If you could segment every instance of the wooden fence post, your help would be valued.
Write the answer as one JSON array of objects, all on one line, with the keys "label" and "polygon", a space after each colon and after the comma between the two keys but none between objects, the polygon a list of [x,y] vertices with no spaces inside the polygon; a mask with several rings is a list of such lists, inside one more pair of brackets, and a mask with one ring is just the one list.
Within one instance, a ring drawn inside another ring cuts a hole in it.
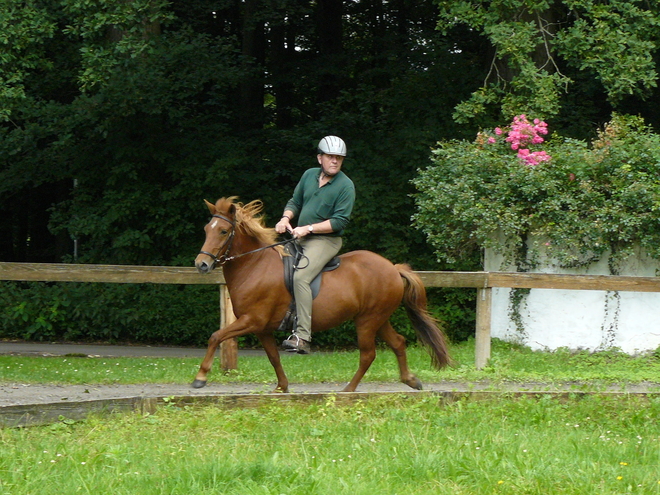
[{"label": "wooden fence post", "polygon": [[[220,361],[223,371],[238,369],[238,346],[236,338],[232,338],[225,341],[220,344]],[[226,285],[222,283],[220,291],[220,298],[221,320],[220,325],[222,329],[236,320],[234,313],[229,293]]]},{"label": "wooden fence post", "polygon": [[477,289],[476,320],[475,347],[475,365],[476,369],[482,369],[487,363],[491,356],[491,319],[492,297],[492,288],[487,287]]}]

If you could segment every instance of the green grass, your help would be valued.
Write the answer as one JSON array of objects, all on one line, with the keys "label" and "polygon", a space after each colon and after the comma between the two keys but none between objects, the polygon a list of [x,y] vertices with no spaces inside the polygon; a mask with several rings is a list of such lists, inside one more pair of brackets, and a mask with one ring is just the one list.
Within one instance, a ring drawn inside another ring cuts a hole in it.
[{"label": "green grass", "polygon": [[[615,351],[593,353],[562,350],[551,352],[532,351],[526,348],[494,341],[490,364],[480,371],[474,368],[474,344],[470,342],[452,346],[452,354],[456,362],[455,366],[439,371],[431,369],[429,357],[421,348],[409,348],[409,366],[423,382],[430,383],[446,380],[469,382],[487,381],[495,386],[507,382],[538,382],[550,384],[572,382],[588,383],[595,387],[605,384],[651,382],[660,383],[660,359],[653,353],[636,357]],[[115,384],[146,383],[190,383],[197,371],[201,360],[196,358],[108,358],[0,356],[0,383]],[[283,354],[283,364],[291,383],[322,382],[347,382],[355,372],[358,364],[358,351],[329,353],[316,353],[306,356]],[[275,383],[275,375],[265,355],[239,358],[238,370],[225,374],[220,371],[218,359],[208,379],[213,382]],[[385,382],[398,380],[397,362],[390,350],[382,349],[364,379],[365,382]]]},{"label": "green grass", "polygon": [[174,406],[161,407],[154,415],[125,414],[68,424],[63,422],[48,426],[0,430],[0,494],[25,495],[97,494],[102,495],[255,494],[322,495],[348,492],[353,495],[426,494],[655,494],[660,493],[660,398],[586,396],[562,401],[551,397],[443,403],[440,398],[401,395],[344,405],[336,404],[333,397],[322,403],[281,405],[277,402],[249,409],[225,409],[214,406],[181,408]]},{"label": "green grass", "polygon": [[[660,400],[658,396],[574,394],[560,396],[520,397],[504,394],[486,401],[467,398],[447,404],[438,396],[400,394],[347,403],[330,398],[323,402],[299,403],[274,401],[238,410],[217,405],[182,406],[171,400],[150,416],[136,413],[94,416],[79,422],[64,419],[52,425],[0,429],[0,495],[59,495],[63,494],[162,495],[196,494],[251,495],[399,494],[414,495],[531,494],[612,495],[624,493],[660,494]],[[611,351],[601,353],[537,352],[495,341],[490,366],[480,371],[473,369],[474,347],[470,342],[453,347],[456,367],[438,372],[430,369],[428,356],[420,349],[410,349],[410,365],[426,383],[446,380],[503,382],[583,383],[598,390],[601,383],[660,382],[660,360],[652,354],[636,357]],[[79,384],[126,383],[190,383],[199,365],[199,359],[161,359],[0,356],[0,382]],[[347,381],[357,367],[357,351],[283,357],[291,382]],[[212,381],[274,383],[274,374],[265,356],[240,358],[238,371],[226,375],[216,371],[210,377]],[[396,381],[396,363],[390,352],[382,351],[364,381]]]}]

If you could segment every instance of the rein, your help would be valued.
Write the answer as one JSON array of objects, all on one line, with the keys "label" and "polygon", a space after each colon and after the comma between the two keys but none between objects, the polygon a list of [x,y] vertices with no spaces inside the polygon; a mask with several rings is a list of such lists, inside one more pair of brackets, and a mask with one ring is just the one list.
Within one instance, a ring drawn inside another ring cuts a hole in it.
[{"label": "rein", "polygon": [[223,263],[229,261],[233,260],[240,257],[260,251],[281,245],[293,242],[296,238],[292,238],[287,240],[282,241],[266,246],[250,251],[233,256],[226,257]]},{"label": "rein", "polygon": [[201,250],[198,254],[205,254],[213,259],[214,265],[218,265],[222,266],[226,263],[230,261],[241,257],[250,254],[281,245],[293,242],[296,238],[293,238],[282,241],[250,251],[232,256],[226,256],[228,255],[233,243],[235,232],[235,222],[232,220],[222,215],[214,214],[213,217],[222,219],[227,222],[232,226],[232,230],[230,236],[224,244],[219,248],[218,253],[220,253],[226,245],[228,247],[224,249],[224,253],[222,256]]}]

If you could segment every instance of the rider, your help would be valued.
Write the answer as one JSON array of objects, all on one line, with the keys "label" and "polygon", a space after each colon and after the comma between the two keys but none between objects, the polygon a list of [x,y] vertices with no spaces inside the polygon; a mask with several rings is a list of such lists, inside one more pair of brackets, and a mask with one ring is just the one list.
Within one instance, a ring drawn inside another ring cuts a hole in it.
[{"label": "rider", "polygon": [[[317,158],[320,168],[309,168],[302,176],[285,208],[282,217],[275,227],[276,232],[281,233],[288,231],[298,240],[309,263],[295,270],[293,280],[298,319],[293,334],[281,344],[288,351],[304,354],[310,354],[312,294],[310,284],[322,269],[339,251],[342,245],[341,235],[349,221],[355,199],[355,185],[341,169],[346,152],[346,146],[343,140],[335,136],[326,136],[319,142]],[[290,221],[298,216],[297,227],[292,228]]]}]

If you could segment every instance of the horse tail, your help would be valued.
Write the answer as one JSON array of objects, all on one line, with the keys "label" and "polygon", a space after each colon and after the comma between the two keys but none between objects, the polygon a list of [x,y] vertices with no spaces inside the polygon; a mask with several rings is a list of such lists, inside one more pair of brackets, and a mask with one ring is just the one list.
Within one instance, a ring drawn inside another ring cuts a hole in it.
[{"label": "horse tail", "polygon": [[420,277],[414,273],[408,264],[396,264],[395,267],[404,281],[404,287],[403,304],[421,343],[429,350],[432,364],[437,370],[450,364],[451,360],[448,349],[447,338],[439,326],[437,320],[430,315],[427,309],[427,302],[426,291]]}]

